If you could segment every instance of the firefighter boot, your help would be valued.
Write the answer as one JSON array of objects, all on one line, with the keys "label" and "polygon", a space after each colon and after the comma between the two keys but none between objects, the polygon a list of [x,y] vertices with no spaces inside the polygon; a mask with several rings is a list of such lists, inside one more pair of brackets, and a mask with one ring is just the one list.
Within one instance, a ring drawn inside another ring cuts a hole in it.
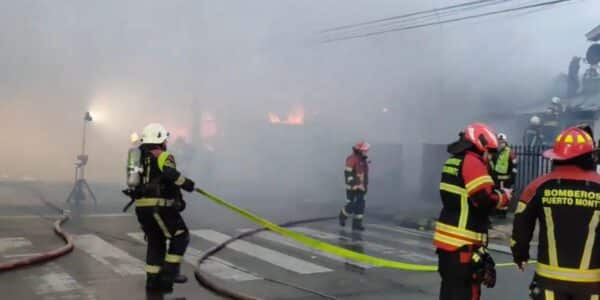
[{"label": "firefighter boot", "polygon": [[507,209],[499,209],[497,210],[496,211],[496,218],[499,219],[506,219],[507,217]]},{"label": "firefighter boot", "polygon": [[180,273],[180,265],[178,265],[176,269],[176,274],[174,278],[174,283],[178,284],[182,284],[187,282],[188,280],[187,276],[183,274]]},{"label": "firefighter boot", "polygon": [[161,279],[161,275],[160,273],[158,274],[148,274],[147,277],[146,283],[146,287],[145,287],[147,292],[156,293],[164,293],[162,292],[168,293],[169,291],[164,289],[163,286]]},{"label": "firefighter boot", "polygon": [[345,227],[346,223],[347,216],[344,211],[344,209],[342,209],[341,211],[340,209],[339,215],[338,217],[340,226]]},{"label": "firefighter boot", "polygon": [[161,290],[164,292],[169,293],[173,291],[173,286],[177,272],[177,268],[178,268],[177,264],[169,263],[165,263],[163,269],[160,274],[160,282]]},{"label": "firefighter boot", "polygon": [[352,230],[364,231],[365,229],[362,224],[362,219],[360,219],[354,218],[352,224]]}]

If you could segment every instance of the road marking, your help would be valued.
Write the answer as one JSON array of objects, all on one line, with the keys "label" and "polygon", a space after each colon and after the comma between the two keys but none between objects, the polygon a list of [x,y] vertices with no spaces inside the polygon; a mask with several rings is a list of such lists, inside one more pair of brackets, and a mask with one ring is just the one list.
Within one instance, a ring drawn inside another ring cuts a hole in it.
[{"label": "road marking", "polygon": [[390,226],[379,224],[368,224],[369,227],[377,228],[401,233],[428,239],[432,238],[432,234],[414,229],[406,228],[407,227],[394,226]]},{"label": "road marking", "polygon": [[130,217],[134,216],[133,214],[125,213],[105,213],[103,214],[92,214],[82,215],[79,217],[83,217],[102,218],[121,217]]},{"label": "road marking", "polygon": [[[431,241],[431,237],[428,237],[426,242],[421,238],[417,239],[403,238],[391,238],[390,235],[372,231],[373,230],[367,230],[359,233],[363,236],[369,236],[375,238],[380,239],[387,242],[397,243],[405,245],[412,247],[417,247],[422,250],[429,251],[434,251],[435,249]],[[368,225],[366,226],[372,227],[376,227]],[[408,233],[406,234],[413,235]]]},{"label": "road marking", "polygon": [[5,238],[0,238],[0,253],[15,249],[32,246],[32,244],[30,241],[23,237],[9,237]]},{"label": "road marking", "polygon": [[[402,233],[429,239],[433,238],[433,233],[420,231],[415,229],[408,228],[397,226],[391,227],[393,226],[389,226],[378,224],[368,224],[369,227],[373,227],[390,231]],[[507,254],[512,254],[510,247],[493,243],[487,245],[487,249]]]},{"label": "road marking", "polygon": [[[262,279],[239,267],[238,267],[231,263],[213,256],[207,260],[201,265],[200,269],[204,271],[208,274],[224,280],[230,280],[240,282]],[[184,261],[196,267],[198,261],[202,255],[202,252],[194,248],[188,247],[184,256]],[[142,243],[146,243],[144,239],[144,233],[140,232],[127,233],[132,238]]]},{"label": "road marking", "polygon": [[[48,218],[55,219],[63,217],[63,215],[22,215],[8,216],[0,216],[0,220],[7,219],[5,220],[20,219],[35,219]],[[86,218],[103,218],[126,217],[131,217],[135,215],[127,213],[105,213],[103,214],[96,214],[76,215],[72,215],[73,217]]]},{"label": "road marking", "polygon": [[[241,240],[238,240],[228,245],[229,248],[277,266],[296,273],[303,274],[307,274],[331,272],[332,270],[313,263],[296,258],[252,243]],[[222,243],[230,239],[230,236],[211,230],[193,230],[190,232],[194,235],[214,243]]]},{"label": "road marking", "polygon": [[31,257],[36,256],[41,254],[39,253],[25,253],[21,254],[17,254],[7,255],[3,255],[3,257],[8,258],[16,258],[27,257]]},{"label": "road marking", "polygon": [[123,276],[130,275],[145,275],[144,266],[146,265],[142,261],[130,255],[126,252],[116,247],[95,235],[90,234],[74,235],[75,248],[82,250],[91,256],[99,262],[107,266],[117,273]]},{"label": "road marking", "polygon": [[[51,294],[63,293],[68,292],[74,296],[81,296],[72,294],[82,290],[82,286],[70,275],[64,271],[61,267],[54,263],[49,263],[41,267],[42,273],[26,277],[27,280],[32,284],[34,293],[41,296]],[[54,294],[51,298],[43,297],[46,299],[57,299]],[[64,298],[59,296],[58,299]]]},{"label": "road marking", "polygon": [[68,274],[63,272],[61,273],[52,272],[37,277],[40,283],[36,288],[34,292],[39,295],[51,293],[55,293],[71,291],[81,289],[81,287],[75,279]]},{"label": "road marking", "polygon": [[[253,235],[253,236],[276,243],[292,248],[308,252],[312,254],[316,254],[330,259],[339,262],[344,263],[348,262],[366,269],[374,267],[373,265],[369,264],[352,261],[345,259],[345,258],[328,253],[320,251],[298,243],[291,239],[272,232],[266,231]],[[241,229],[238,231],[245,232],[249,231],[254,229]]]},{"label": "road marking", "polygon": [[[352,238],[330,233],[324,232],[310,228],[304,227],[292,227],[291,229],[294,231],[322,239],[340,242],[348,243],[350,247],[350,250],[361,252],[364,250],[382,253],[388,255],[394,255],[413,262],[432,261],[437,261],[437,258],[433,256],[421,254],[414,251],[409,251],[375,243]],[[361,233],[355,233],[356,237],[360,237]]]},{"label": "road marking", "polygon": [[8,220],[17,219],[32,219],[51,218],[58,218],[63,217],[60,215],[19,215],[15,216],[0,216],[0,220],[4,220],[4,219]]}]

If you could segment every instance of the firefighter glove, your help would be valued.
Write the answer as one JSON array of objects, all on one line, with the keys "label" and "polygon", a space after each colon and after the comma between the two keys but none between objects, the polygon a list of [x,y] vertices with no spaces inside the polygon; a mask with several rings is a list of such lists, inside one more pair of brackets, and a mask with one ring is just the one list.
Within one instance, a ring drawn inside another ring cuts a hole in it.
[{"label": "firefighter glove", "polygon": [[516,264],[518,269],[522,271],[524,271],[527,265],[527,259],[523,260],[515,260],[515,264]]},{"label": "firefighter glove", "polygon": [[541,289],[537,286],[537,282],[535,278],[534,278],[531,283],[529,287],[529,295],[531,299],[540,299],[541,293],[542,293]]},{"label": "firefighter glove", "polygon": [[512,200],[513,194],[513,189],[511,188],[502,188],[502,190],[504,193],[508,201]]},{"label": "firefighter glove", "polygon": [[366,190],[365,186],[361,184],[362,185],[355,185],[353,188],[353,190],[360,191],[364,191],[362,192],[366,191]]},{"label": "firefighter glove", "polygon": [[186,207],[186,202],[182,199],[178,199],[178,200],[174,202],[174,207],[178,212],[182,212]]},{"label": "firefighter glove", "polygon": [[502,209],[508,206],[509,203],[512,197],[512,192],[511,190],[502,188],[503,189],[496,190],[498,197],[496,208],[498,209]]},{"label": "firefighter glove", "polygon": [[192,192],[194,191],[195,183],[191,180],[187,178],[186,178],[184,183],[181,186],[182,189],[188,192]]},{"label": "firefighter glove", "polygon": [[496,281],[496,276],[495,263],[491,255],[487,252],[485,248],[481,247],[477,251],[473,252],[472,258],[473,278],[476,283],[482,284],[488,288],[494,288]]}]

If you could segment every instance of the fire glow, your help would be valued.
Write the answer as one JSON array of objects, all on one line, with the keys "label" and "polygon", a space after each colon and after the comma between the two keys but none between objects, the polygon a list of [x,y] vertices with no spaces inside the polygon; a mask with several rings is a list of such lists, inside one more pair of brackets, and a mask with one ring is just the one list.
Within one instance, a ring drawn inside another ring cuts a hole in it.
[{"label": "fire glow", "polygon": [[279,124],[292,125],[296,126],[305,124],[304,123],[304,108],[300,107],[293,110],[288,114],[286,119],[282,120],[278,115],[272,112],[269,112],[268,115],[270,123],[275,124]]}]

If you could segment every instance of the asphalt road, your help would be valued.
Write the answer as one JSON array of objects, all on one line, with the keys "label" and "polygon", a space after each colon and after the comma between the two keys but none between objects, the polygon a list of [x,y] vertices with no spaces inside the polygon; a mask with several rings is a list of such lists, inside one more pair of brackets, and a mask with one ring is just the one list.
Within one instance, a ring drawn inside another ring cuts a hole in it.
[{"label": "asphalt road", "polygon": [[[78,206],[64,204],[65,187],[26,187],[5,183],[0,186],[0,261],[8,260],[49,250],[61,246],[61,240],[52,234],[51,225],[56,213],[41,203],[40,198],[71,209],[73,217],[64,227],[75,239],[75,249],[73,253],[49,263],[0,274],[0,289],[3,299],[153,299],[144,293],[144,270],[145,244],[135,216],[119,212],[125,201],[119,194],[98,191],[98,206],[93,206],[89,200]],[[439,279],[438,273],[410,272],[383,268],[357,263],[349,263],[344,259],[309,249],[273,233],[264,232],[243,241],[236,242],[203,265],[201,270],[217,283],[235,291],[266,299],[324,299],[311,293],[269,281],[275,279],[330,295],[338,299],[438,299]],[[427,233],[413,231],[371,218],[367,214],[365,233],[354,233],[348,228],[342,229],[334,222],[314,223],[291,228],[296,231],[339,246],[378,257],[420,264],[436,264],[436,257]],[[188,197],[189,207],[184,213],[193,237],[183,262],[183,272],[191,278],[188,283],[176,286],[175,292],[164,299],[183,297],[187,299],[221,299],[198,285],[193,278],[193,269],[200,254],[229,237],[256,226],[238,216],[199,197]],[[235,202],[277,222],[334,215],[338,207],[334,204],[296,203],[262,203],[248,200]],[[511,267],[498,269],[498,283],[494,289],[484,289],[483,299],[527,299],[527,288],[532,276],[532,268],[524,273]],[[507,262],[511,259],[506,253],[492,252],[496,262]]]}]

